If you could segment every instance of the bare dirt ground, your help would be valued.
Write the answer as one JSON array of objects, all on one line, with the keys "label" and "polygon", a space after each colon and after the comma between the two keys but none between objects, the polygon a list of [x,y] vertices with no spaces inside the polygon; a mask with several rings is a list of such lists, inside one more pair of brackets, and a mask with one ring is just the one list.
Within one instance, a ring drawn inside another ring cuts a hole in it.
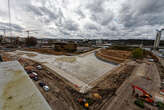
[{"label": "bare dirt ground", "polygon": [[[154,62],[148,62],[147,59],[141,60],[137,63],[128,64],[124,66],[119,70],[113,73],[108,76],[102,81],[99,83],[91,90],[85,94],[81,94],[75,90],[71,88],[68,84],[54,74],[49,71],[48,70],[44,65],[42,70],[39,70],[35,67],[40,64],[33,61],[27,59],[19,58],[16,56],[11,56],[8,54],[3,54],[2,58],[6,61],[13,60],[17,60],[26,68],[27,66],[31,66],[33,71],[37,72],[39,76],[39,81],[34,81],[34,82],[47,101],[50,105],[53,110],[84,110],[83,106],[80,105],[77,101],[78,98],[83,98],[88,99],[92,102],[89,105],[89,110],[140,110],[142,109],[133,104],[136,99],[136,98],[132,96],[132,89],[131,84],[137,85],[138,86],[142,88],[152,95],[159,93],[160,87],[160,80],[164,80],[164,70],[162,65],[158,63]],[[40,82],[45,82],[51,89],[50,91],[46,92],[37,84]],[[149,105],[147,106],[146,106],[145,110],[157,110],[157,108]],[[121,58],[125,60],[129,57],[130,53],[129,53],[128,57],[127,55],[123,55],[125,51],[124,51],[122,55],[120,55]],[[99,99],[97,99],[92,95],[96,93],[98,94],[102,97]],[[119,55],[116,55],[118,59]],[[136,64],[138,65],[136,68]],[[113,54],[114,56],[114,51]]]},{"label": "bare dirt ground", "polygon": [[28,51],[32,51],[45,54],[58,55],[67,55],[66,52],[61,52],[55,51],[52,49],[45,49],[47,48],[43,49],[33,49],[27,48],[24,50]]},{"label": "bare dirt ground", "polygon": [[[134,101],[136,100],[132,95],[132,89],[131,84],[137,85],[145,90],[153,96],[157,93],[159,93],[160,84],[160,80],[159,73],[157,67],[155,63],[151,63],[153,64],[146,64],[143,72],[142,71],[142,67],[138,68],[138,70],[135,70],[131,77],[127,80],[124,83],[121,87],[117,90],[115,98],[112,101],[104,110],[140,110],[142,109],[134,105]],[[153,106],[149,105],[145,107],[145,110],[157,110],[157,108]],[[141,71],[143,74],[144,75],[141,75]],[[144,65],[139,65],[142,66]]]},{"label": "bare dirt ground", "polygon": [[[36,69],[37,63],[30,60],[21,58],[17,58],[17,56],[12,56],[4,54],[3,55],[3,59],[4,57],[5,61],[12,60],[18,60],[24,67],[25,69],[27,66],[31,66],[33,67],[32,70],[38,73],[39,81],[33,81],[36,85],[47,101],[50,105],[53,110],[82,110],[84,109],[77,101],[78,98],[87,98],[91,100],[92,102],[89,106],[89,110],[99,110],[103,108],[106,104],[108,101],[108,103],[112,101],[111,100],[112,96],[114,96],[116,91],[121,85],[131,74],[134,68],[134,65],[127,65],[123,68],[116,72],[108,76],[94,88],[92,90],[85,94],[81,94],[76,91],[69,86],[62,80],[55,76],[56,75],[47,70],[47,68],[45,67],[41,70]],[[50,87],[50,91],[46,92],[37,84],[40,82],[44,82]],[[93,96],[94,93],[97,93],[103,98],[99,99],[95,99]]]},{"label": "bare dirt ground", "polygon": [[89,52],[96,49],[97,48],[93,49],[95,48],[90,48],[89,50],[82,52],[77,52],[77,51],[69,53],[70,52],[56,51],[54,49],[44,48],[37,49],[33,48],[27,48],[23,50],[28,51],[32,51],[44,54],[57,55],[69,55],[67,56],[74,55],[78,55],[84,53]]},{"label": "bare dirt ground", "polygon": [[116,50],[108,49],[102,49],[96,53],[97,57],[98,57],[102,59],[116,63],[121,63],[128,59],[128,57],[129,59],[131,55],[131,51]]}]

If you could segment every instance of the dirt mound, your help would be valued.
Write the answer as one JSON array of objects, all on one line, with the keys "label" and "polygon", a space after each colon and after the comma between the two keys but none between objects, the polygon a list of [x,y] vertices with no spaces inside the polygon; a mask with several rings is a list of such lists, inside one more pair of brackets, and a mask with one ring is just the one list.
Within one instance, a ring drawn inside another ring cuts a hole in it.
[{"label": "dirt mound", "polygon": [[102,49],[96,53],[96,56],[101,59],[111,62],[117,63],[121,63],[125,61],[126,60],[131,57],[131,51],[116,50],[106,49]]}]

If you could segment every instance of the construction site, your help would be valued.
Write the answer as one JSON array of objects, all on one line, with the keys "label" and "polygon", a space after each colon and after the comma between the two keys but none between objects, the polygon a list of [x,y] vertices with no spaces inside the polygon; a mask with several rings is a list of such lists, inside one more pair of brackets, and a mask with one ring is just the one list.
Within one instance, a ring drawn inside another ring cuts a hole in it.
[{"label": "construction site", "polygon": [[[17,48],[1,50],[1,54],[2,66],[7,65],[2,62],[6,62],[17,61],[22,68],[24,68],[25,73],[40,92],[49,105],[52,110],[137,110],[144,109],[146,110],[151,109],[156,110],[163,107],[161,104],[164,100],[163,92],[162,83],[164,74],[163,67],[163,60],[157,56],[152,52],[144,50],[142,58],[133,58],[134,50],[139,48],[127,47],[123,47],[115,46],[111,46],[107,48],[91,48],[90,50],[78,53],[74,52],[68,52],[61,50],[56,51],[54,50],[48,51],[45,49],[40,49],[25,48],[19,49]],[[7,67],[11,73],[10,74],[15,74],[12,68]],[[7,106],[2,104],[3,110],[11,110],[4,107]],[[143,98],[143,97],[151,94],[152,97]],[[11,93],[9,96],[4,96],[9,98],[13,97]],[[155,102],[161,103],[156,106]],[[24,108],[24,105],[21,105],[21,108]],[[16,88],[15,92],[19,89]],[[16,85],[10,85],[12,86],[18,86]],[[137,94],[137,97],[133,94]],[[31,87],[26,88],[32,89]],[[14,109],[18,110],[18,108]]]},{"label": "construction site", "polygon": [[164,24],[163,17],[163,1],[146,0],[142,1],[130,0],[91,0],[87,1],[79,0],[74,1],[72,0],[2,0],[0,5],[0,110],[164,110],[164,41],[162,37],[162,33],[164,29],[162,25]]}]

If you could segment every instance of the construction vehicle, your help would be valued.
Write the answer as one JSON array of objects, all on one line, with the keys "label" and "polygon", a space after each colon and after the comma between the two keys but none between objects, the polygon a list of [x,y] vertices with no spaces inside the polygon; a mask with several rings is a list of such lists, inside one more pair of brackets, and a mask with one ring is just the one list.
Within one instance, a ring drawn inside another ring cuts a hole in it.
[{"label": "construction vehicle", "polygon": [[89,105],[86,99],[84,98],[78,98],[77,102],[81,105],[86,109],[90,108],[89,107]]},{"label": "construction vehicle", "polygon": [[89,107],[92,103],[93,105],[93,100],[89,98],[78,98],[77,101],[85,110],[89,110]]},{"label": "construction vehicle", "polygon": [[[164,110],[164,106],[163,99],[161,99],[160,95],[158,98],[158,95],[155,95],[154,97],[141,88],[135,85],[132,85],[133,91],[133,95],[135,95],[137,99],[137,101],[136,99],[134,103],[141,108],[145,108],[144,102],[145,102],[153,106],[158,108],[158,110]],[[142,95],[139,95],[137,92],[136,94],[136,89],[142,92]]]},{"label": "construction vehicle", "polygon": [[[154,105],[154,100],[152,96],[153,95],[151,95],[141,88],[135,85],[132,85],[133,90],[133,94],[136,98],[144,101],[152,105]],[[142,95],[139,95],[139,93],[136,93],[136,89],[142,92]]]}]

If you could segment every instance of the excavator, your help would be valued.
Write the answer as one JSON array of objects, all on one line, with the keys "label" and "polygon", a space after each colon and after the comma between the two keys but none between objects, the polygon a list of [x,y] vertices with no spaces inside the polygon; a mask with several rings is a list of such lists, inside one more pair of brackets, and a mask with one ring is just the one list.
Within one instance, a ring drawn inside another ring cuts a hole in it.
[{"label": "excavator", "polygon": [[[134,103],[138,106],[142,108],[146,107],[144,106],[144,102],[145,102],[153,106],[158,108],[158,110],[164,110],[164,103],[156,99],[156,102],[155,99],[152,98],[154,97],[141,88],[135,85],[132,85],[133,91],[132,95],[134,95],[137,99]],[[142,92],[142,93],[140,96],[139,93],[136,93],[136,89]]]},{"label": "excavator", "polygon": [[[135,85],[132,85],[133,91],[133,95],[137,98],[146,102],[152,105],[154,105],[154,100],[152,96],[153,95],[151,95],[141,88]],[[142,92],[142,95],[139,95],[137,92],[136,94],[136,89]]]}]

